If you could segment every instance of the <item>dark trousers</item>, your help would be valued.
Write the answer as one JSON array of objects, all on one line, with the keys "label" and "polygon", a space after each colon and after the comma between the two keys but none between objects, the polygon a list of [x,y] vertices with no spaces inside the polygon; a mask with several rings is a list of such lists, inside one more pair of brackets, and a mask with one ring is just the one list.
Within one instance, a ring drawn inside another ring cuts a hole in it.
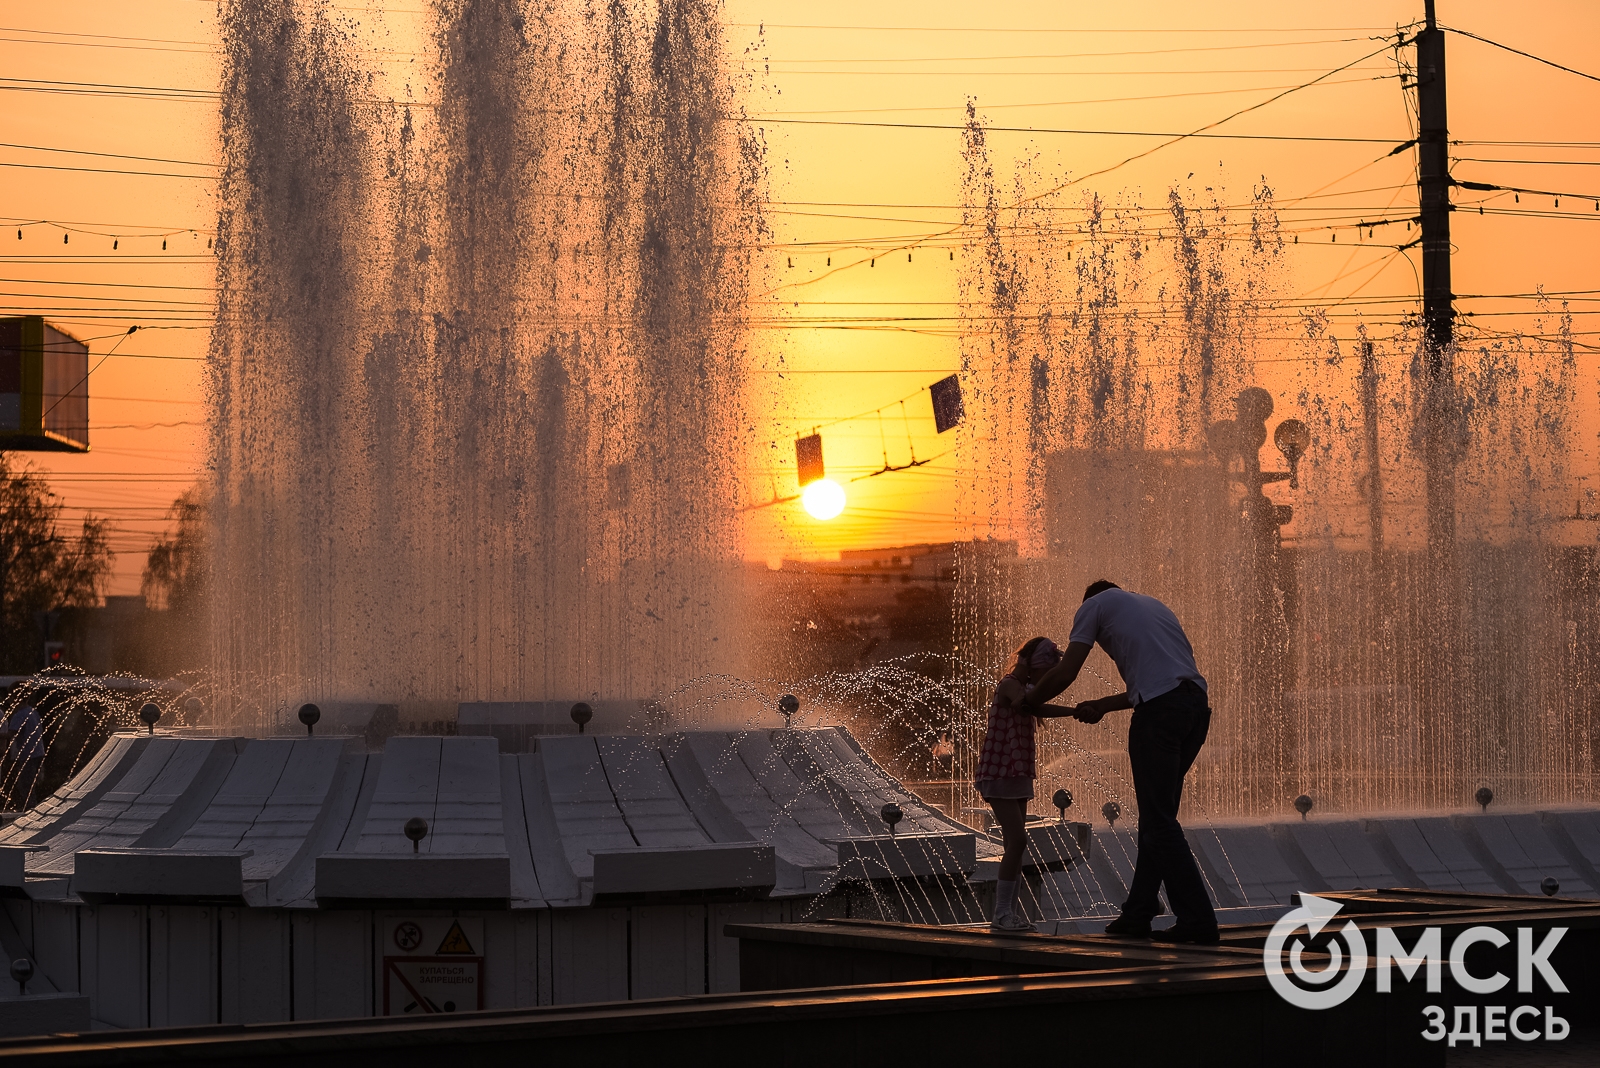
[{"label": "dark trousers", "polygon": [[1139,815],[1137,864],[1122,915],[1137,920],[1149,920],[1161,912],[1157,893],[1163,882],[1179,927],[1208,931],[1218,925],[1203,879],[1177,819],[1184,779],[1207,737],[1211,713],[1205,691],[1187,680],[1173,690],[1142,703],[1134,710],[1129,729],[1129,752]]}]

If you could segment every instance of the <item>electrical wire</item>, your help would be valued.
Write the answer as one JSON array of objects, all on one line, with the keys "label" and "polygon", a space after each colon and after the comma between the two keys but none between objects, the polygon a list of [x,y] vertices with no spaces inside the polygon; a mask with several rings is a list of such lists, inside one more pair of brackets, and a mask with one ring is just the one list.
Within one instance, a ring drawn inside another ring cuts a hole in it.
[{"label": "electrical wire", "polygon": [[1441,28],[1459,35],[1476,40],[1577,76],[1593,81],[1600,82],[1600,76],[1592,75],[1499,42],[1459,28],[1441,25]]}]

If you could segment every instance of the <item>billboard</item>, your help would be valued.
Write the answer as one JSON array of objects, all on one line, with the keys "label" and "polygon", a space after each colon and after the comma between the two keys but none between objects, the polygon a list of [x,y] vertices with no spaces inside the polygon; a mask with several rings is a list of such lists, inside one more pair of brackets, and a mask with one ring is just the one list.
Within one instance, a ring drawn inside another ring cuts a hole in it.
[{"label": "billboard", "polygon": [[88,452],[88,346],[38,316],[0,317],[0,450]]}]

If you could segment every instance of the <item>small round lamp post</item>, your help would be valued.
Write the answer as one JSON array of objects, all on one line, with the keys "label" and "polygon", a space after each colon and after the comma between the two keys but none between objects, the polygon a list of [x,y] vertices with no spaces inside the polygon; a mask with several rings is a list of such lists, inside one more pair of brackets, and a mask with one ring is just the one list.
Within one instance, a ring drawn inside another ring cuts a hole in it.
[{"label": "small round lamp post", "polygon": [[1065,811],[1073,804],[1073,798],[1071,792],[1064,788],[1060,788],[1052,795],[1052,804],[1058,808],[1060,823],[1065,824]]},{"label": "small round lamp post", "polygon": [[580,734],[585,733],[585,726],[593,717],[593,708],[587,702],[577,702],[572,707],[569,714],[571,719],[578,727]]}]

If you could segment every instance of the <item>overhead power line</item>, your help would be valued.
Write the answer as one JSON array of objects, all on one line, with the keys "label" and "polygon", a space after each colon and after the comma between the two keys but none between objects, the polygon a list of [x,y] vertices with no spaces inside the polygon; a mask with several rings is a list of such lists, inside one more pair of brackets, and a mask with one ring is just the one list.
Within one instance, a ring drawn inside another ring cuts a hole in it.
[{"label": "overhead power line", "polygon": [[1446,30],[1481,42],[1589,80],[1600,82],[1600,76],[1589,74],[1525,51],[1459,28],[1443,26]]}]

